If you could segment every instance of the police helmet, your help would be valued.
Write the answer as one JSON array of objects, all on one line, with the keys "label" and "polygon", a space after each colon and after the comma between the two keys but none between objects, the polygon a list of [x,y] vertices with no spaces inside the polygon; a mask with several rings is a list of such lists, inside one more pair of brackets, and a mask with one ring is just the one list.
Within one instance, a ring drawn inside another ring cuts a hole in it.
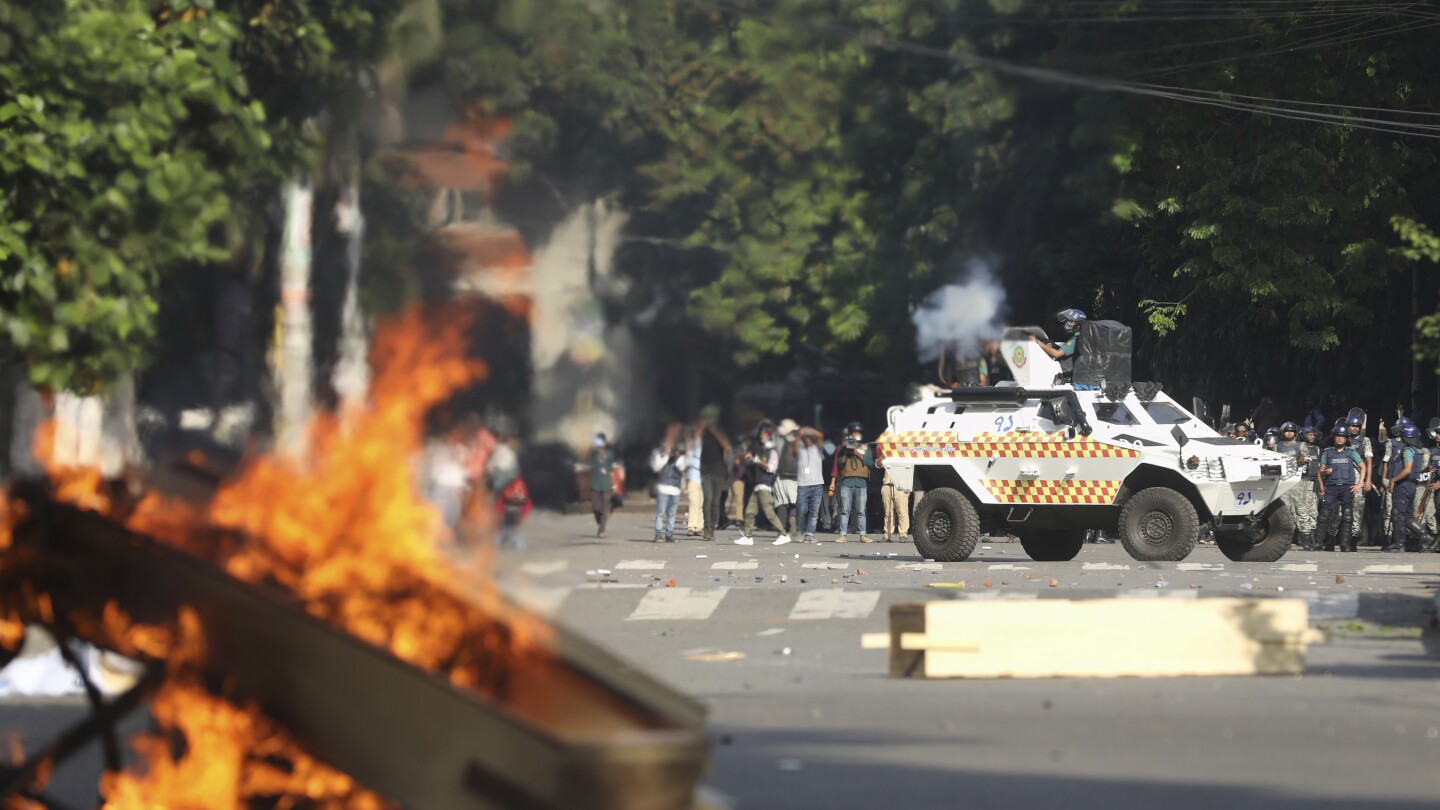
[{"label": "police helmet", "polygon": [[1411,422],[1407,421],[1400,424],[1401,436],[1406,439],[1418,439],[1421,435],[1420,428]]},{"label": "police helmet", "polygon": [[1294,422],[1287,421],[1280,426],[1279,431],[1282,433],[1298,433],[1301,431]]},{"label": "police helmet", "polygon": [[1318,436],[1320,431],[1314,426],[1310,424],[1306,424],[1300,429],[1299,433],[1302,435],[1307,435],[1314,434]]},{"label": "police helmet", "polygon": [[1365,419],[1365,413],[1357,409],[1352,409],[1345,419],[1346,426],[1363,427]]},{"label": "police helmet", "polygon": [[1401,437],[1402,433],[1403,423],[1397,423],[1389,427],[1387,431],[1389,435],[1392,439],[1397,439]]},{"label": "police helmet", "polygon": [[863,426],[861,422],[857,421],[853,421],[845,427],[844,433],[848,434],[853,433],[863,433]]},{"label": "police helmet", "polygon": [[1067,308],[1056,313],[1056,317],[1057,321],[1063,324],[1067,334],[1073,334],[1078,331],[1080,322],[1087,320],[1087,316],[1085,312],[1076,308]]},{"label": "police helmet", "polygon": [[1345,425],[1341,424],[1335,427],[1332,432],[1332,436],[1339,437],[1349,438],[1348,428]]}]

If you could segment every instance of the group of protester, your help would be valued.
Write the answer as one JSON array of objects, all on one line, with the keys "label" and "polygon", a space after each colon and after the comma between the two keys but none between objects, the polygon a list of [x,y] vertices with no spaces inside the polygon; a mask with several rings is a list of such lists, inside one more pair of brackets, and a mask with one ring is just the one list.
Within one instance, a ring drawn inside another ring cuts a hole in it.
[{"label": "group of protester", "polygon": [[[836,442],[828,441],[821,431],[786,418],[778,423],[762,419],[752,431],[732,441],[718,426],[719,408],[707,406],[693,425],[671,424],[649,458],[656,499],[654,542],[677,542],[676,524],[682,499],[689,505],[681,530],[704,541],[715,541],[717,532],[731,526],[741,528],[733,543],[753,546],[762,516],[775,532],[774,545],[817,542],[817,532],[823,525],[836,531],[835,542],[846,542],[853,527],[861,542],[870,542],[866,514],[872,477],[881,476],[885,511],[884,541],[905,540],[909,532],[909,493],[894,487],[859,422],[850,422]],[[603,436],[597,436],[590,457],[592,505],[599,537],[604,537],[610,515],[613,471],[619,462]]]},{"label": "group of protester", "polygon": [[[1283,496],[1294,519],[1297,545],[1308,550],[1355,552],[1365,532],[1366,495],[1370,495],[1382,511],[1383,552],[1440,551],[1436,544],[1435,501],[1440,492],[1440,418],[1432,419],[1425,430],[1402,415],[1379,442],[1365,436],[1366,414],[1354,408],[1329,429],[1308,423],[1301,427],[1290,421],[1267,431],[1261,441],[1268,448],[1295,458],[1301,469],[1303,482]],[[1231,438],[1251,440],[1252,429],[1242,424],[1228,428]]]},{"label": "group of protester", "polygon": [[420,478],[425,496],[439,510],[445,533],[452,539],[464,539],[467,517],[477,517],[487,512],[495,516],[499,529],[499,543],[502,548],[517,550],[523,546],[519,529],[533,506],[526,483],[521,473],[516,445],[517,432],[508,420],[496,419],[488,426],[479,416],[472,416],[457,425],[448,426],[426,444],[420,465],[424,473]]}]

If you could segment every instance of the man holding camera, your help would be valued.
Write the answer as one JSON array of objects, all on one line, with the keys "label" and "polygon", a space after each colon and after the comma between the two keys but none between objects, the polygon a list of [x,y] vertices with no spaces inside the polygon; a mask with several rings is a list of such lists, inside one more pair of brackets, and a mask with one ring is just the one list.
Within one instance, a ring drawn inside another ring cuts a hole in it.
[{"label": "man holding camera", "polygon": [[758,430],[755,443],[742,459],[754,469],[755,487],[744,514],[744,524],[741,536],[735,540],[735,544],[748,546],[754,544],[753,536],[758,516],[763,511],[766,518],[778,531],[773,545],[789,544],[791,540],[784,525],[774,509],[774,494],[779,464],[779,452],[775,445],[773,426],[764,421]]},{"label": "man holding camera", "polygon": [[830,494],[835,495],[838,488],[841,512],[839,530],[836,542],[846,542],[852,514],[863,543],[871,542],[866,532],[866,510],[868,499],[868,486],[871,469],[875,466],[875,458],[872,447],[863,441],[863,426],[858,422],[852,422],[846,427],[842,445],[836,453],[832,476]]}]

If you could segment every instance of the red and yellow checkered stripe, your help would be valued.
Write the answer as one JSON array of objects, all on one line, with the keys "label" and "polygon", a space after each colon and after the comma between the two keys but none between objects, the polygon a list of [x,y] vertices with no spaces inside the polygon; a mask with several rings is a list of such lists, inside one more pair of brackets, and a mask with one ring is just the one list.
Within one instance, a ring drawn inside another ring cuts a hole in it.
[{"label": "red and yellow checkered stripe", "polygon": [[906,459],[953,458],[1137,458],[1139,451],[1081,436],[1069,438],[1064,431],[1052,434],[1020,432],[1001,434],[979,433],[971,441],[960,441],[952,431],[921,431],[887,432],[876,441],[884,457]]},{"label": "red and yellow checkered stripe", "polygon": [[1114,503],[1121,485],[1122,481],[1086,480],[987,480],[981,481],[991,495],[1000,503],[1039,504],[1092,504],[1105,505]]}]

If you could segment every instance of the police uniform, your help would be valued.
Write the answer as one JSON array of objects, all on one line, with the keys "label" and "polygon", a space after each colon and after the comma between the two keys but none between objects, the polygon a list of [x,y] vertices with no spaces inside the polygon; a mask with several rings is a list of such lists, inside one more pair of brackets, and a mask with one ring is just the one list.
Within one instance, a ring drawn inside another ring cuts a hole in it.
[{"label": "police uniform", "polygon": [[1326,550],[1333,550],[1338,544],[1342,551],[1354,551],[1356,539],[1352,531],[1352,517],[1355,500],[1354,486],[1363,474],[1363,459],[1359,452],[1348,446],[1332,446],[1321,452],[1321,466],[1330,468],[1330,472],[1323,478],[1324,490],[1321,502],[1319,523],[1320,545]]},{"label": "police uniform", "polygon": [[1317,540],[1319,494],[1318,479],[1321,449],[1318,444],[1303,440],[1301,444],[1302,483],[1293,490],[1297,495],[1296,523],[1302,535],[1301,539],[1307,549],[1318,549],[1320,545]]},{"label": "police uniform", "polygon": [[[1404,550],[1409,521],[1413,513],[1413,506],[1416,487],[1415,482],[1415,474],[1419,468],[1417,464],[1418,457],[1414,448],[1403,443],[1397,448],[1392,448],[1391,458],[1387,465],[1386,478],[1391,481],[1392,507],[1390,518],[1391,525],[1385,550],[1390,551]],[[1400,482],[1394,482],[1395,477],[1401,474],[1406,464],[1411,465],[1411,473]]]},{"label": "police uniform", "polygon": [[[1382,478],[1387,484],[1391,477],[1391,468],[1392,460],[1397,457],[1403,444],[1403,440],[1396,436],[1386,440],[1382,461]],[[1393,497],[1387,485],[1382,492],[1383,533],[1386,538],[1391,537],[1392,531]],[[1398,426],[1391,429],[1398,430]]]},{"label": "police uniform", "polygon": [[[1364,484],[1369,482],[1364,480],[1363,461],[1373,459],[1373,443],[1369,438],[1362,435],[1357,437],[1350,437],[1348,447],[1358,453],[1362,460],[1361,467],[1356,470],[1357,482]],[[1351,528],[1352,536],[1357,544],[1362,535],[1362,530],[1366,500],[1363,486],[1359,497],[1355,499],[1351,513]]]},{"label": "police uniform", "polygon": [[1314,473],[1309,471],[1304,443],[1298,440],[1282,441],[1277,445],[1276,451],[1294,458],[1302,470],[1302,477],[1306,479],[1302,484],[1293,488],[1282,497],[1282,501],[1289,507],[1293,517],[1299,544],[1305,547],[1312,543],[1317,521],[1317,513],[1314,492]]}]

